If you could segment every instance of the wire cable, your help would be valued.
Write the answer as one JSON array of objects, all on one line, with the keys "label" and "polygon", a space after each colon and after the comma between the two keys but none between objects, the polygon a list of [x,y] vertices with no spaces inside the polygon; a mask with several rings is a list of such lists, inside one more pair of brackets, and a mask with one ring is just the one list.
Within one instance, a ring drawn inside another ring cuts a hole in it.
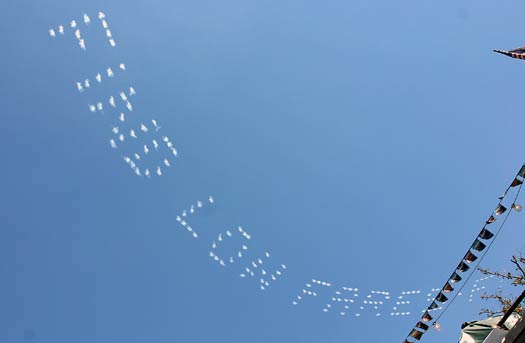
[{"label": "wire cable", "polygon": [[[471,278],[474,274],[475,270],[477,270],[480,264],[496,240],[504,226],[511,213],[514,209],[514,205],[519,196],[523,183],[523,182],[519,184],[519,187],[514,197],[512,205],[504,217],[498,229],[492,238],[486,249],[479,257],[477,262],[469,275],[465,279],[462,285],[460,286],[455,294],[445,306],[441,312],[434,320],[432,324],[434,326],[438,321],[446,312],[457,297],[461,292]],[[505,191],[501,197],[500,195],[498,206],[502,203],[508,192],[513,186],[512,183]],[[410,335],[414,329],[405,337],[405,342],[409,342],[408,339]],[[519,176],[521,171],[525,166],[525,164],[515,177],[514,180]],[[433,301],[436,302],[436,296]],[[442,288],[440,292],[444,290]],[[469,247],[468,252],[471,248]]]}]

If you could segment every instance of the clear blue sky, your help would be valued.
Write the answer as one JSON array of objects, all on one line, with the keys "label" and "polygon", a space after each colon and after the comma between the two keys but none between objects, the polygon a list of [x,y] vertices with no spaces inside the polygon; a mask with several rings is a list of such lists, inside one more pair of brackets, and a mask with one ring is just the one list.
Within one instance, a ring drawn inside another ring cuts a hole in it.
[{"label": "clear blue sky", "polygon": [[[0,341],[49,343],[160,342],[401,342],[427,304],[425,294],[434,287],[441,287],[481,227],[523,161],[523,79],[525,63],[491,53],[492,48],[510,49],[522,45],[525,38],[522,16],[525,4],[518,1],[323,1],[72,1],[24,2],[9,0],[1,2],[1,120],[0,275]],[[180,151],[178,161],[160,178],[145,179],[135,176],[107,142],[111,134],[110,113],[89,113],[87,104],[113,93],[122,84],[132,84],[137,91],[134,114],[157,119]],[[271,252],[269,266],[287,265],[284,275],[263,292],[255,280],[239,278],[239,263],[223,269],[208,256],[212,240],[220,233],[240,225],[250,233],[249,252]],[[321,312],[337,287],[358,287],[361,302],[370,290],[388,291],[395,297],[405,290],[422,290],[406,308],[413,315],[391,318],[392,302],[379,309],[380,317],[369,311],[355,318],[356,306],[345,316]],[[110,49],[100,29],[86,30],[87,52],[79,50],[70,29],[65,37],[50,39],[47,30],[88,13],[94,22],[99,9],[105,12],[118,47]],[[523,247],[523,214],[514,214],[482,265],[493,268],[511,268],[508,257]],[[426,334],[424,342],[455,342],[462,322],[475,319],[483,303],[459,298],[442,321],[443,331]],[[121,78],[102,83],[96,91],[78,94],[74,82],[121,61],[128,67]],[[194,240],[174,219],[180,212],[213,193],[215,206],[206,206],[190,220],[200,237]],[[332,282],[332,290],[295,307],[290,303],[311,278]]]}]

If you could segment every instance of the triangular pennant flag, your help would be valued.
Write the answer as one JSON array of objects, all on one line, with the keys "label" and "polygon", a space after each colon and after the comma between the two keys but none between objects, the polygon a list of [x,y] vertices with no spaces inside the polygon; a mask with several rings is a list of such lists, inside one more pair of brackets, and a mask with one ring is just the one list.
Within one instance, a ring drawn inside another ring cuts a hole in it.
[{"label": "triangular pennant flag", "polygon": [[514,187],[522,184],[523,182],[524,181],[517,179],[519,178],[515,178],[511,184],[510,187]]},{"label": "triangular pennant flag", "polygon": [[517,175],[523,178],[525,178],[525,163],[520,169]]},{"label": "triangular pennant flag", "polygon": [[449,282],[456,283],[462,280],[461,276],[456,273],[455,271],[451,276],[449,280],[451,281]]},{"label": "triangular pennant flag", "polygon": [[486,224],[490,224],[496,221],[496,219],[492,214],[486,222]]},{"label": "triangular pennant flag", "polygon": [[493,49],[494,52],[508,56],[513,58],[520,59],[525,59],[525,53],[523,48],[519,48],[508,51],[495,49]]},{"label": "triangular pennant flag", "polygon": [[463,261],[458,265],[457,269],[458,271],[463,272],[467,271],[470,267],[465,263]]},{"label": "triangular pennant flag", "polygon": [[486,245],[480,241],[480,240],[476,238],[476,239],[473,244],[472,243],[471,249],[473,249],[477,251],[481,251],[485,249]]},{"label": "triangular pennant flag", "polygon": [[443,288],[443,291],[447,293],[451,293],[454,289],[450,283],[448,281]]},{"label": "triangular pennant flag", "polygon": [[429,305],[428,310],[433,310],[438,308],[438,306],[436,302],[434,301]]},{"label": "triangular pennant flag", "polygon": [[506,207],[500,204],[499,204],[495,210],[494,209],[494,213],[497,215],[500,215],[504,213],[506,211]]},{"label": "triangular pennant flag", "polygon": [[427,331],[429,327],[428,325],[420,321],[416,324],[416,327],[423,330],[423,331]]},{"label": "triangular pennant flag", "polygon": [[409,336],[410,336],[416,339],[416,340],[420,340],[423,334],[424,333],[415,329],[414,329],[410,332]]},{"label": "triangular pennant flag", "polygon": [[482,239],[486,240],[490,239],[495,235],[487,229],[485,228],[483,228],[478,236],[479,237]]},{"label": "triangular pennant flag", "polygon": [[443,303],[447,301],[448,299],[441,291],[436,297],[435,299],[440,302]]},{"label": "triangular pennant flag", "polygon": [[467,263],[471,263],[477,259],[477,256],[475,255],[470,251],[468,251],[464,258],[464,259]]},{"label": "triangular pennant flag", "polygon": [[428,311],[425,311],[424,316],[423,314],[422,318],[424,322],[428,322],[432,320],[433,318],[429,313]]}]

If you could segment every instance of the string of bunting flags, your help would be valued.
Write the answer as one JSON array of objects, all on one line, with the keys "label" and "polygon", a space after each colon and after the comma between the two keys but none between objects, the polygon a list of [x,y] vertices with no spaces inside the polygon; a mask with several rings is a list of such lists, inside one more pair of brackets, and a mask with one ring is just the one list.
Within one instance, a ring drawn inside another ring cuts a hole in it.
[{"label": "string of bunting flags", "polygon": [[[459,283],[463,279],[462,275],[467,272],[474,261],[478,260],[476,267],[477,267],[491,246],[500,232],[512,210],[519,212],[522,210],[522,206],[515,203],[518,197],[525,178],[525,163],[517,173],[512,182],[501,196],[498,197],[499,201],[498,204],[486,221],[483,227],[451,275],[425,311],[420,319],[406,337],[403,343],[413,343],[420,340],[429,328],[429,322],[433,321],[432,325],[438,332],[441,327],[438,321],[443,315],[473,274],[476,268],[472,268],[469,276],[464,280],[463,284],[456,292],[454,296],[450,301],[446,294],[454,293],[454,286]],[[511,204],[509,209],[503,204],[509,191],[515,187],[519,187]],[[501,222],[500,226],[495,233],[491,232],[487,227],[497,221],[498,217],[505,213],[507,213]],[[434,319],[431,313],[441,309],[440,304],[445,304],[448,300],[448,304],[439,315]]]}]

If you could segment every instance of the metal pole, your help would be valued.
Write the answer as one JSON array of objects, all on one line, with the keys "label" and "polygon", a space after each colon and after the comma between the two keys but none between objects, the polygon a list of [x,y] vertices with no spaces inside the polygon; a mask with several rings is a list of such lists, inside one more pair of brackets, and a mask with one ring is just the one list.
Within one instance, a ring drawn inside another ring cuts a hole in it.
[{"label": "metal pole", "polygon": [[506,327],[504,325],[505,322],[519,305],[525,298],[525,291],[523,291],[521,295],[520,295],[509,309],[498,323],[497,325],[499,328],[503,328],[506,329]]}]

